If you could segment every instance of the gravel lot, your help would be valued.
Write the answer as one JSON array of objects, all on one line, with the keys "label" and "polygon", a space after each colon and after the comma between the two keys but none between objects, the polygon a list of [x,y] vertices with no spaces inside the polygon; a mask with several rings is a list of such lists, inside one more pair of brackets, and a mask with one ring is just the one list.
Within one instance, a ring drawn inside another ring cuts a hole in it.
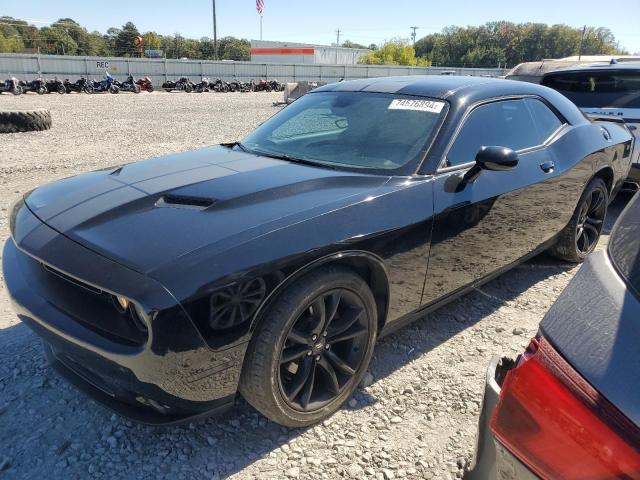
[{"label": "gravel lot", "polygon": [[[308,429],[290,430],[271,423],[244,403],[223,418],[202,420],[182,427],[154,428],[131,423],[82,396],[47,368],[39,340],[14,316],[0,276],[0,478],[127,478],[146,479],[167,478],[250,479],[254,478],[329,479],[457,478],[472,454],[485,367],[492,354],[517,355],[535,332],[543,315],[577,270],[575,266],[559,264],[543,254],[379,343],[372,366],[373,384],[358,391],[343,410],[322,424]],[[80,172],[215,143],[237,140],[277,110],[270,104],[282,94],[169,94],[159,93],[135,95],[24,95],[19,98],[0,94],[0,109],[50,108],[55,126],[48,132],[4,135],[0,137],[0,240],[7,238],[7,208],[16,197],[40,184]],[[612,206],[608,227],[625,203],[619,198]]]}]

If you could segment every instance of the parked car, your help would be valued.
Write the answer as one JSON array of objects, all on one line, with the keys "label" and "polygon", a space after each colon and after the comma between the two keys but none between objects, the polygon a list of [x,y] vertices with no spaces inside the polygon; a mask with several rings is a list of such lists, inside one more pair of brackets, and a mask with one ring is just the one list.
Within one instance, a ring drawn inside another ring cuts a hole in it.
[{"label": "parked car", "polygon": [[15,77],[11,77],[6,79],[4,83],[0,83],[0,94],[6,92],[11,93],[14,95],[21,95],[23,92],[23,87],[19,83],[18,79]]},{"label": "parked car", "polygon": [[123,414],[150,423],[168,423],[221,411],[232,406],[238,392],[269,419],[287,426],[305,426],[327,418],[349,398],[365,374],[377,339],[472,289],[532,255],[548,249],[564,261],[581,262],[596,246],[609,201],[628,174],[633,137],[623,124],[589,121],[572,102],[554,90],[532,84],[472,77],[418,76],[347,81],[317,88],[274,115],[240,142],[181,153],[60,180],[32,191],[19,201],[10,214],[11,235],[2,255],[5,284],[21,319],[43,338],[51,363],[79,388]]},{"label": "parked car", "polygon": [[[640,139],[640,62],[628,62],[620,63],[613,60],[608,63],[581,64],[549,71],[539,77],[540,84],[555,89],[571,100],[586,114],[597,117],[612,115],[625,121],[636,137],[636,144]],[[640,146],[637,146],[625,190],[636,191],[640,188]]]},{"label": "parked car", "polygon": [[640,478],[640,329],[638,323],[640,316],[640,195],[636,194],[618,220],[613,230],[607,251],[600,251],[590,256],[541,322],[539,333],[518,360],[493,358],[487,372],[475,466],[465,479],[539,478],[585,479]]}]

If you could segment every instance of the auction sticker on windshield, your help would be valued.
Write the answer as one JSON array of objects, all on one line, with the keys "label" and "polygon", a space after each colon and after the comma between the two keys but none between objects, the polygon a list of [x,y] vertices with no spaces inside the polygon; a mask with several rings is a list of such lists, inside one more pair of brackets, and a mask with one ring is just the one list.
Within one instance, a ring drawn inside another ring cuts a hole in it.
[{"label": "auction sticker on windshield", "polygon": [[425,100],[403,99],[393,99],[388,108],[388,109],[401,110],[405,110],[422,111],[436,113],[440,113],[444,106],[444,102]]}]

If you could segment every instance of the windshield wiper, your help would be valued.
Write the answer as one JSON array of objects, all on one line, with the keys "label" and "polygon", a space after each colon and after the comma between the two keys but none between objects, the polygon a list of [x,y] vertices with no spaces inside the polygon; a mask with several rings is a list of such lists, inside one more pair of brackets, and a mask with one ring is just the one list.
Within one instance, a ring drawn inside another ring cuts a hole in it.
[{"label": "windshield wiper", "polygon": [[289,162],[302,164],[316,167],[325,168],[336,170],[337,168],[331,165],[322,162],[318,162],[301,158],[291,156],[287,154],[257,150],[247,150],[246,151],[253,154],[281,160],[289,161]]}]

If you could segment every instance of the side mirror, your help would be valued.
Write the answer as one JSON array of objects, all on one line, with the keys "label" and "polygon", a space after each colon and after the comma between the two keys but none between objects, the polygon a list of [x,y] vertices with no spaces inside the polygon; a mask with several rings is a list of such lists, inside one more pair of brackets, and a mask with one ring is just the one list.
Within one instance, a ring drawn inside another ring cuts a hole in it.
[{"label": "side mirror", "polygon": [[519,159],[518,154],[513,150],[509,148],[497,146],[483,146],[477,154],[475,160],[476,164],[464,175],[463,180],[467,183],[471,183],[476,180],[483,170],[494,171],[504,171],[513,169],[517,166]]}]

